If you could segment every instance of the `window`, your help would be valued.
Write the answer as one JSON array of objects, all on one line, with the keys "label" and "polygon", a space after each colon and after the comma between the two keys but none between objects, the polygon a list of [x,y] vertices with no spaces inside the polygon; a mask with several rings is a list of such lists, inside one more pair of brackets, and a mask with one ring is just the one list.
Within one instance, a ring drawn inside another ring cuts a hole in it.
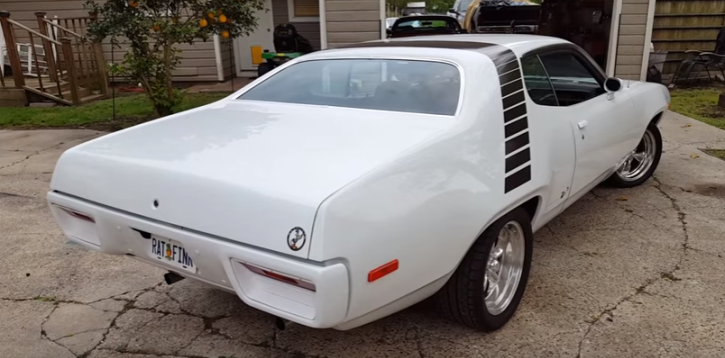
[{"label": "window", "polygon": [[442,115],[454,115],[458,107],[461,84],[459,70],[450,64],[428,61],[414,61],[387,59],[380,60],[336,59],[334,60],[319,60],[300,62],[278,73],[240,96],[239,99],[366,109]]},{"label": "window", "polygon": [[288,2],[289,21],[296,22],[319,21],[319,0],[287,0]]},{"label": "window", "polygon": [[461,0],[458,5],[458,8],[456,9],[460,14],[465,15],[469,6],[472,1],[473,0]]},{"label": "window", "polygon": [[585,66],[581,59],[573,53],[565,51],[540,55],[538,56],[546,71],[556,94],[559,106],[569,106],[584,102],[600,95],[606,92],[603,88],[600,82],[590,69]]},{"label": "window", "polygon": [[524,78],[524,82],[528,93],[533,102],[541,105],[552,106],[557,106],[558,104],[552,85],[546,72],[537,55],[529,56],[521,58],[522,71]]}]

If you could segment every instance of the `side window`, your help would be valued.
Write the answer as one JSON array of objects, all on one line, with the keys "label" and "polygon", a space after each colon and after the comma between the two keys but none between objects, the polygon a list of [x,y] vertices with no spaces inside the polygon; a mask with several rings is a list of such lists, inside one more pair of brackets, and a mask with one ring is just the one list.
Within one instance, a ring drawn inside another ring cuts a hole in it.
[{"label": "side window", "polygon": [[598,81],[596,76],[583,64],[579,58],[572,53],[563,52],[540,55],[539,57],[547,73],[555,91],[559,106],[569,106],[584,102],[600,95],[606,92]]},{"label": "side window", "polygon": [[532,101],[540,105],[553,106],[558,106],[557,99],[551,83],[543,66],[537,55],[533,55],[531,56],[523,57],[521,60],[523,76],[526,89]]}]

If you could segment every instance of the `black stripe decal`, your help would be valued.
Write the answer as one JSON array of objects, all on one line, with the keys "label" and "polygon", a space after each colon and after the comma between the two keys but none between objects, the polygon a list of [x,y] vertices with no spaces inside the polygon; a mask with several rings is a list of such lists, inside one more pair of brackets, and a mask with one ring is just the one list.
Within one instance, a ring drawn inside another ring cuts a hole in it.
[{"label": "black stripe decal", "polygon": [[[519,61],[516,55],[509,49],[499,46],[492,46],[484,49],[484,53],[491,58],[495,65],[499,78],[499,83],[501,87],[502,105],[504,121],[505,158],[505,171],[507,176],[504,181],[504,191],[508,193],[531,180],[531,148],[526,148],[530,143],[526,99]],[[523,168],[516,172],[511,172],[518,168]]]},{"label": "black stripe decal", "polygon": [[508,83],[521,78],[521,72],[519,69],[506,73],[500,75],[500,83],[503,84]]},{"label": "black stripe decal", "polygon": [[493,54],[491,58],[496,66],[501,66],[499,65],[505,64],[517,58],[515,54],[511,51],[510,50],[506,50],[506,51],[500,54],[499,56],[494,55]]},{"label": "black stripe decal", "polygon": [[522,134],[506,141],[505,144],[505,150],[506,156],[513,152],[529,144],[529,138],[528,131]]},{"label": "black stripe decal", "polygon": [[527,117],[524,117],[520,119],[510,123],[505,126],[505,137],[507,138],[512,136],[522,131],[527,129],[528,127]]},{"label": "black stripe decal", "polygon": [[527,148],[511,156],[506,159],[505,169],[507,173],[521,166],[525,163],[529,162],[531,160],[530,155],[530,150],[531,149]]},{"label": "black stripe decal", "polygon": [[497,70],[500,73],[505,73],[519,68],[518,61],[512,61],[508,63],[498,67]]},{"label": "black stripe decal", "polygon": [[503,104],[504,110],[508,109],[514,106],[523,102],[524,102],[525,98],[523,91],[518,92],[503,99]]},{"label": "black stripe decal", "polygon": [[519,105],[506,110],[504,113],[504,123],[507,123],[526,114],[526,103],[523,103]]},{"label": "black stripe decal", "polygon": [[519,187],[527,182],[531,180],[531,165],[525,167],[517,172],[509,176],[505,180],[505,194]]},{"label": "black stripe decal", "polygon": [[508,84],[506,84],[502,83],[502,96],[504,97],[522,89],[522,81],[515,81]]}]

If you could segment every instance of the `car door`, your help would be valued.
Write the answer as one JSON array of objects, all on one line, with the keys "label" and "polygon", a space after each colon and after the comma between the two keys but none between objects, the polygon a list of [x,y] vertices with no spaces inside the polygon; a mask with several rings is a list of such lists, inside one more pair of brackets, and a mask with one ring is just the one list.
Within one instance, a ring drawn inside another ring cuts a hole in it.
[{"label": "car door", "polygon": [[[528,114],[528,124],[531,140],[531,147],[537,149],[531,151],[532,162],[538,164],[533,166],[536,175],[540,175],[547,178],[548,186],[547,195],[543,198],[542,207],[542,217],[551,217],[557,215],[563,210],[565,201],[569,196],[576,163],[576,151],[574,133],[569,119],[561,114],[552,85],[544,68],[537,55],[533,54],[521,57],[521,66],[526,93],[529,100],[527,104]],[[510,127],[515,127],[517,122],[515,121],[506,126],[507,138]]]},{"label": "car door", "polygon": [[616,164],[637,145],[631,141],[632,128],[635,124],[633,105],[626,90],[609,93],[603,88],[606,77],[599,67],[581,50],[571,45],[538,54],[554,90],[557,102],[556,113],[569,121],[575,134],[576,164],[573,180],[571,184],[571,195],[574,200],[602,181]]}]

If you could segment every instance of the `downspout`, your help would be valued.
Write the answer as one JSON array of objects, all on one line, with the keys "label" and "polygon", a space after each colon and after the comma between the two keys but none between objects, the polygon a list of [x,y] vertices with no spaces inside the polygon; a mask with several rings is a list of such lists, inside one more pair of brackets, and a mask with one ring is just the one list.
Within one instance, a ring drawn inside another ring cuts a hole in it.
[{"label": "downspout", "polygon": [[319,10],[320,32],[320,38],[321,50],[325,50],[328,46],[327,28],[326,21],[326,0],[319,0]]},{"label": "downspout", "polygon": [[216,66],[217,70],[218,81],[223,82],[224,80],[224,74],[223,63],[221,55],[221,51],[220,38],[216,33],[213,37],[214,49]]},{"label": "downspout", "polygon": [[384,40],[387,38],[387,33],[386,29],[387,29],[386,19],[387,17],[386,0],[380,0],[380,11],[381,29],[380,27],[381,33],[381,39]]}]

